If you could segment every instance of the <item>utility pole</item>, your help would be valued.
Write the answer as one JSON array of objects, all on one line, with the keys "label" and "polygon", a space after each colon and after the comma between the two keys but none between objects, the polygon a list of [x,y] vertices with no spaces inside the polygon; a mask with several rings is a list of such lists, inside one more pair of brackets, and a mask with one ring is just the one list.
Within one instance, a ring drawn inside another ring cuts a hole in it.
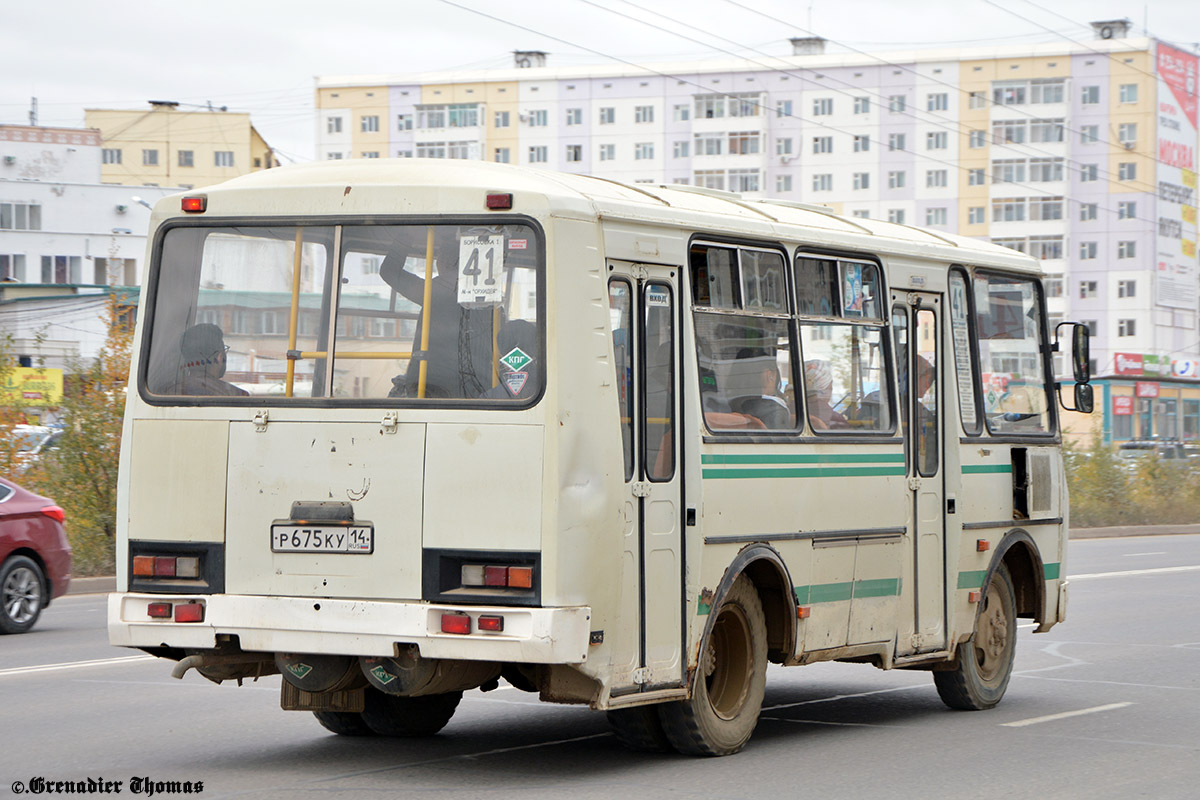
[{"label": "utility pole", "polygon": [[30,125],[34,127],[38,126],[38,114],[37,109],[38,101],[36,97],[31,97],[31,105],[29,113]]}]

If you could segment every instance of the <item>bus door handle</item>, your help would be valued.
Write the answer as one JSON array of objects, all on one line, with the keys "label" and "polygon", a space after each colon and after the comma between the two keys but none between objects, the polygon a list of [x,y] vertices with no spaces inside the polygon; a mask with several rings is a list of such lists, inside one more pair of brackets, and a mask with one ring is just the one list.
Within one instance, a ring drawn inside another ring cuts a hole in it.
[{"label": "bus door handle", "polygon": [[908,479],[908,488],[913,492],[919,491],[922,485],[922,478],[914,476],[910,476]]},{"label": "bus door handle", "polygon": [[641,481],[631,483],[631,489],[633,496],[641,498],[647,497],[650,495],[651,485],[649,482]]}]

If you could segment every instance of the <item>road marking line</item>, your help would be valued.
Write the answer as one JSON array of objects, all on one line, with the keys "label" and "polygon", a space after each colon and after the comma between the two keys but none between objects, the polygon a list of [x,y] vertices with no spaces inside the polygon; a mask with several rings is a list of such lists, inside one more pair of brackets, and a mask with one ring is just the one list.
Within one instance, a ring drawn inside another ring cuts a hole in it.
[{"label": "road marking line", "polygon": [[833,726],[858,727],[885,728],[897,728],[902,726],[849,722],[832,721],[805,719],[792,719],[784,717],[770,716],[764,716],[760,719],[800,724],[822,725]]},{"label": "road marking line", "polygon": [[1167,551],[1158,551],[1154,552],[1135,553],[1129,554],[1123,554],[1123,557],[1137,557],[1144,556],[1161,555],[1165,555]]},{"label": "road marking line", "polygon": [[762,712],[774,711],[812,704],[831,702],[864,697],[893,692],[928,688],[928,684],[922,683],[909,686],[897,687],[847,694],[824,697],[790,703],[779,704],[762,708]]},{"label": "road marking line", "polygon": [[1081,574],[1067,576],[1068,580],[1079,580],[1095,578],[1142,575],[1172,573],[1194,571],[1200,570],[1200,565],[1190,565],[1188,566],[1181,566],[1110,572]]},{"label": "road marking line", "polygon": [[1005,727],[1020,727],[1068,718],[1096,713],[1127,707],[1134,703],[1128,702],[1121,702],[1084,709],[1043,716],[1001,724]]},{"label": "road marking line", "polygon": [[145,655],[131,656],[73,662],[69,662],[23,667],[0,669],[0,677],[45,672],[75,669],[124,663],[155,660],[155,656]]}]

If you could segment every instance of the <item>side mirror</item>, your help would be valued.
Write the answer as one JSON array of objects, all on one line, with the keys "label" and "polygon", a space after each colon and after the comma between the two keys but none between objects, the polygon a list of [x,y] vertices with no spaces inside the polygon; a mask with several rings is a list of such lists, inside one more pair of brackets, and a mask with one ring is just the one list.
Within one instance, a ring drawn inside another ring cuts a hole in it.
[{"label": "side mirror", "polygon": [[1090,379],[1089,361],[1090,353],[1090,332],[1087,326],[1083,324],[1075,323],[1072,332],[1072,362],[1075,382],[1086,384]]},{"label": "side mirror", "polygon": [[1091,414],[1094,408],[1094,402],[1093,387],[1087,383],[1076,383],[1074,390],[1074,396],[1075,410],[1081,413]]}]

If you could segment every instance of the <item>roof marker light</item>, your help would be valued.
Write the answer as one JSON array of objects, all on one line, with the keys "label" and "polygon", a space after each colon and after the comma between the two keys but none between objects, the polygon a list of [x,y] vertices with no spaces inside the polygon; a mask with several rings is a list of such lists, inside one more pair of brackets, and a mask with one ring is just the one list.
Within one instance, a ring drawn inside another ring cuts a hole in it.
[{"label": "roof marker light", "polygon": [[508,210],[513,208],[513,195],[510,193],[493,193],[486,196],[486,207],[490,210]]},{"label": "roof marker light", "polygon": [[199,195],[201,196],[187,196],[181,199],[181,207],[184,212],[194,213],[206,211],[207,201],[207,196]]}]

